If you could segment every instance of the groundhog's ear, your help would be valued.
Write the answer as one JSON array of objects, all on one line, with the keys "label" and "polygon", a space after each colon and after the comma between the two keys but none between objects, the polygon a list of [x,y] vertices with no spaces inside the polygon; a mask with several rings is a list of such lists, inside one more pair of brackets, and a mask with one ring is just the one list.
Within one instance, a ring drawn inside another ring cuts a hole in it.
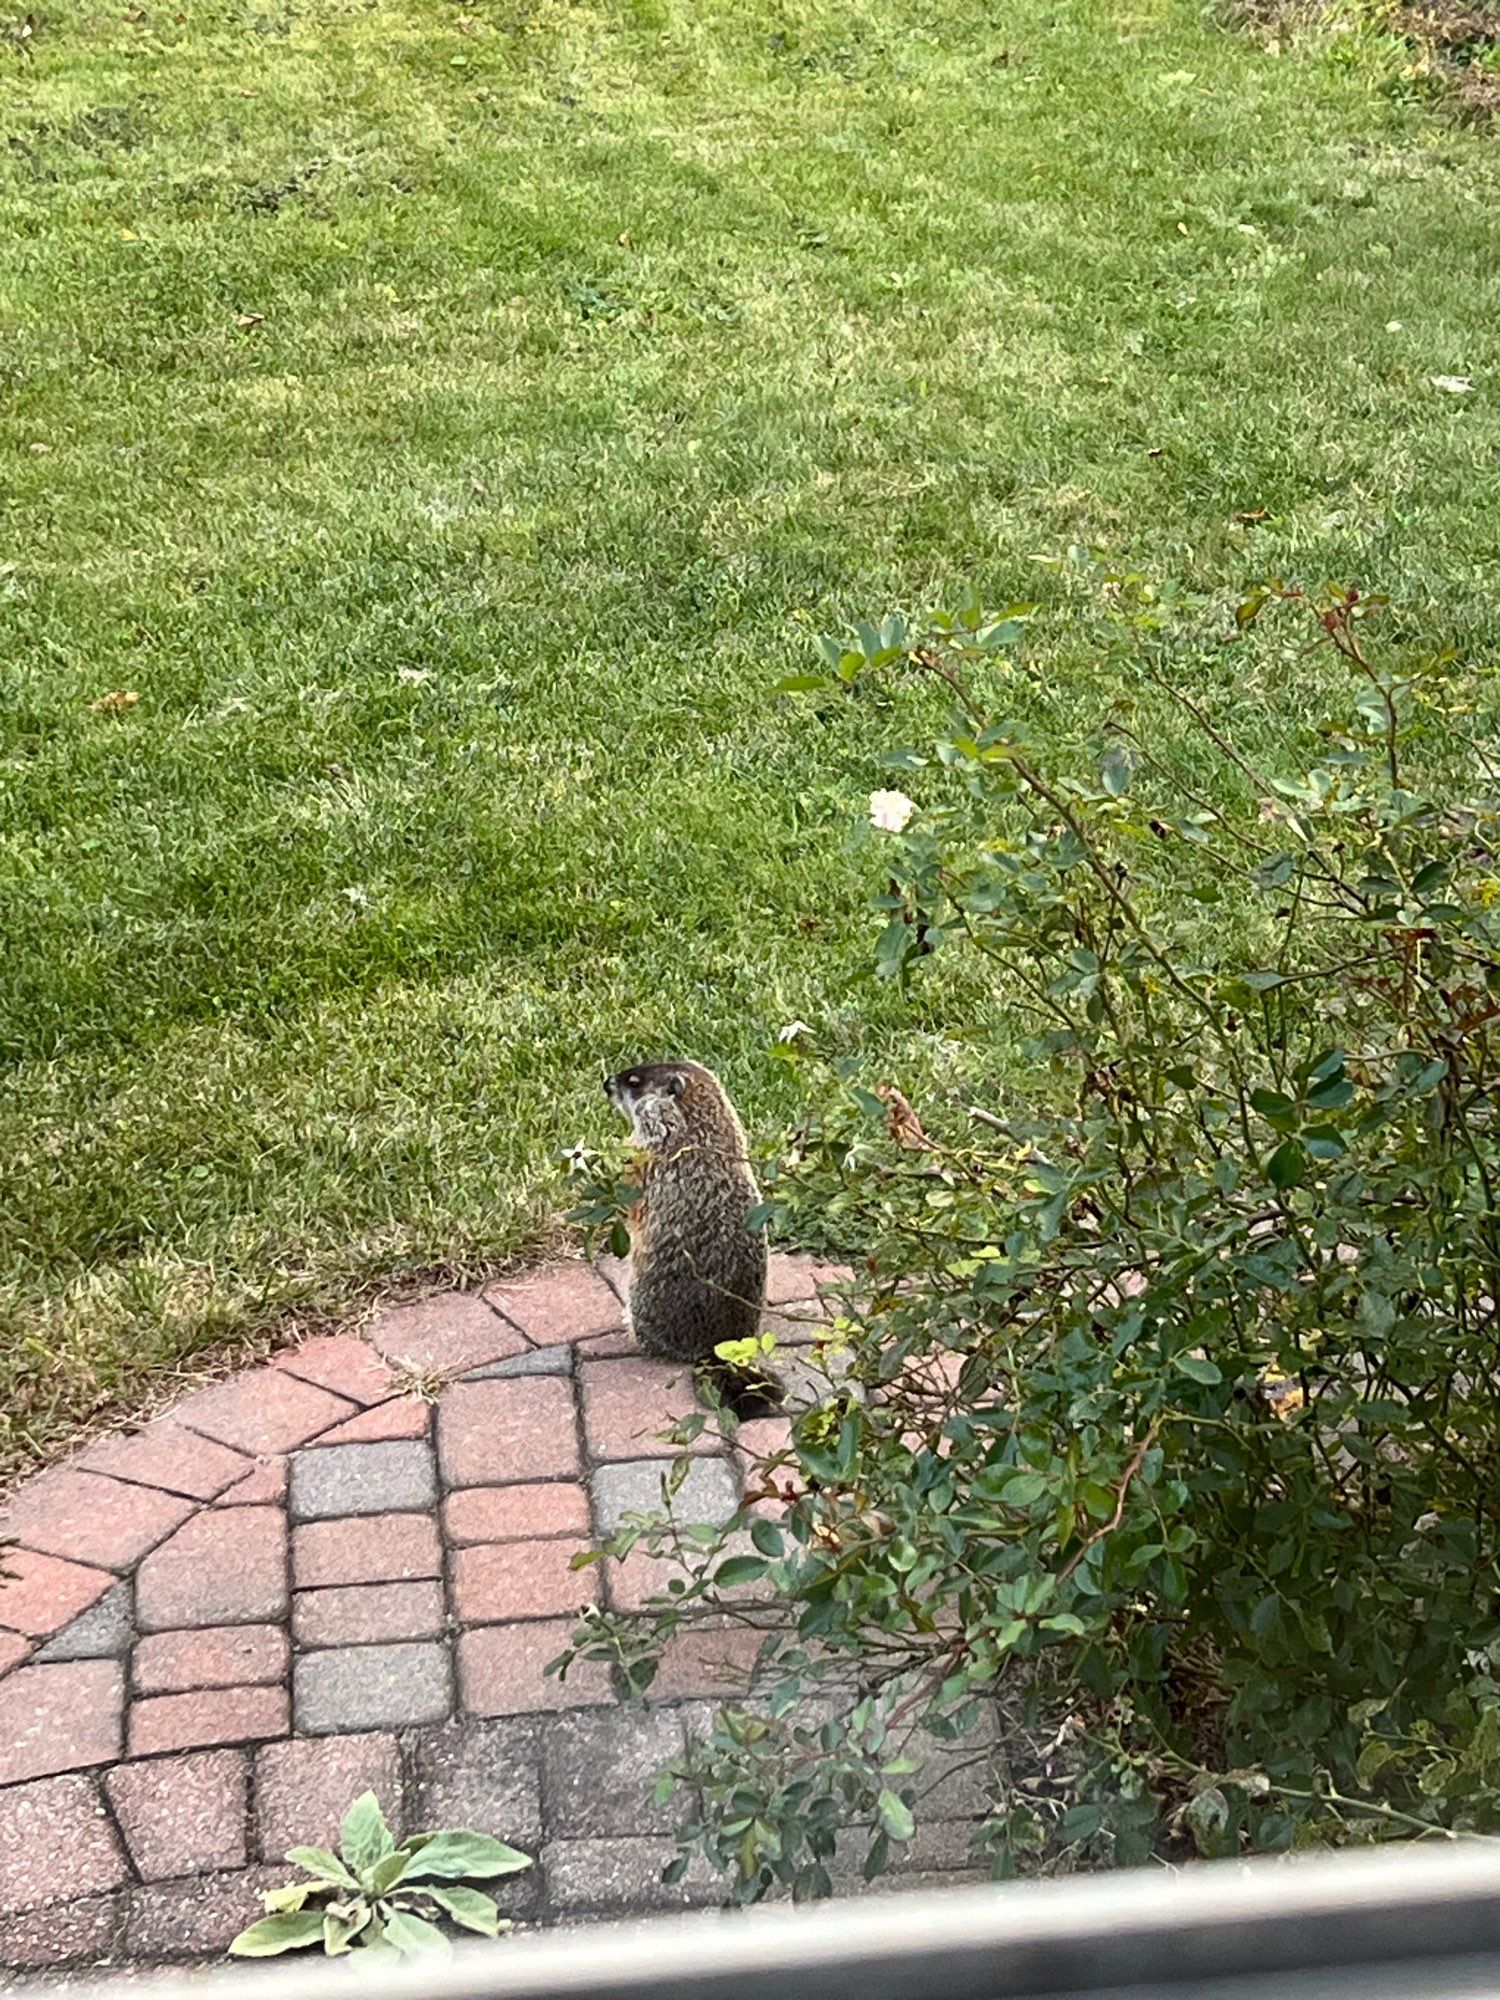
[{"label": "groundhog's ear", "polygon": [[675,1098],[680,1098],[684,1093],[686,1086],[687,1078],[679,1073],[672,1075],[667,1079],[666,1086],[668,1093]]}]

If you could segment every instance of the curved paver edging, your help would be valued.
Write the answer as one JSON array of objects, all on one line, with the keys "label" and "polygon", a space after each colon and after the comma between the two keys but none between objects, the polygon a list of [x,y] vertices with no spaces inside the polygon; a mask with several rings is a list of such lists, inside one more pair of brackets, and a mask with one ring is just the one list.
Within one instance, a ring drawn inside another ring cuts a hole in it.
[{"label": "curved paver edging", "polygon": [[[571,1557],[627,1510],[653,1506],[670,1452],[655,1435],[693,1403],[682,1369],[643,1358],[628,1339],[615,1267],[558,1262],[476,1294],[451,1292],[383,1313],[358,1334],[313,1340],[195,1393],[141,1429],[109,1436],[23,1485],[0,1516],[13,1578],[0,1584],[0,1966],[12,1969],[213,1956],[256,1911],[255,1891],[286,1877],[285,1848],[327,1842],[352,1797],[372,1786],[404,1826],[475,1825],[538,1855],[538,1867],[508,1882],[510,1914],[538,1923],[714,1902],[719,1885],[700,1872],[664,1888],[676,1809],[645,1804],[648,1783],[752,1658],[759,1634],[710,1624],[671,1641],[649,1706],[620,1707],[608,1669],[581,1663],[563,1684],[543,1676],[586,1602],[634,1610],[656,1584],[649,1555],[573,1571]],[[957,1769],[906,1862],[912,1884],[965,1864],[976,1782]],[[705,1433],[689,1480],[695,1518],[728,1518],[743,1491],[742,1452]],[[803,1258],[773,1258],[770,1304],[810,1301],[839,1271]]]}]

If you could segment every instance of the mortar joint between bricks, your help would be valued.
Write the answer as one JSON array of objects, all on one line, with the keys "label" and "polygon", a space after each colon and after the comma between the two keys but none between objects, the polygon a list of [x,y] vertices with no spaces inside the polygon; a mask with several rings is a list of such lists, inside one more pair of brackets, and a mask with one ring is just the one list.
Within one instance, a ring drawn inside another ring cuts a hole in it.
[{"label": "mortar joint between bricks", "polygon": [[477,1295],[494,1316],[511,1329],[525,1342],[528,1349],[534,1351],[543,1344],[535,1341],[513,1317],[506,1313],[488,1297],[488,1286],[479,1291]]},{"label": "mortar joint between bricks", "polygon": [[[144,1881],[105,1782],[106,1777],[127,1759],[122,1757],[90,1774],[94,1794],[104,1818],[111,1829],[121,1852],[128,1875],[128,1882],[121,1887],[126,1890],[131,1887],[144,1885]],[[128,1734],[128,1702],[122,1719],[122,1751]]]}]

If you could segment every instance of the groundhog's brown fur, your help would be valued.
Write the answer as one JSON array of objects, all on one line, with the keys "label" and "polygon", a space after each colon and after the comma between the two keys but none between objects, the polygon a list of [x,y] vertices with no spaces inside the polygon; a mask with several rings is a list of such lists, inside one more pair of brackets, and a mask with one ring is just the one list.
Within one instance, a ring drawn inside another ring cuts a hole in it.
[{"label": "groundhog's brown fur", "polygon": [[641,1199],[631,1214],[630,1320],[636,1339],[644,1351],[667,1360],[713,1366],[716,1345],[756,1334],[764,1305],[767,1268],[766,1238],[748,1228],[745,1220],[760,1198],[740,1120],[714,1074],[694,1062],[665,1062],[637,1066],[609,1078],[605,1086],[612,1103],[631,1122],[633,1139],[640,1152]]}]

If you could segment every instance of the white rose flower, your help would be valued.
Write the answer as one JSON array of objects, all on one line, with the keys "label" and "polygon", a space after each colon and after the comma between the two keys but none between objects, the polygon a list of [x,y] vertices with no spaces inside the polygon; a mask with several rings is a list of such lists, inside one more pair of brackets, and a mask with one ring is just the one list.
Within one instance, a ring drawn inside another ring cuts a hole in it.
[{"label": "white rose flower", "polygon": [[890,790],[880,790],[871,794],[869,800],[869,815],[872,826],[878,830],[895,833],[902,832],[917,809],[915,802],[902,792]]}]

